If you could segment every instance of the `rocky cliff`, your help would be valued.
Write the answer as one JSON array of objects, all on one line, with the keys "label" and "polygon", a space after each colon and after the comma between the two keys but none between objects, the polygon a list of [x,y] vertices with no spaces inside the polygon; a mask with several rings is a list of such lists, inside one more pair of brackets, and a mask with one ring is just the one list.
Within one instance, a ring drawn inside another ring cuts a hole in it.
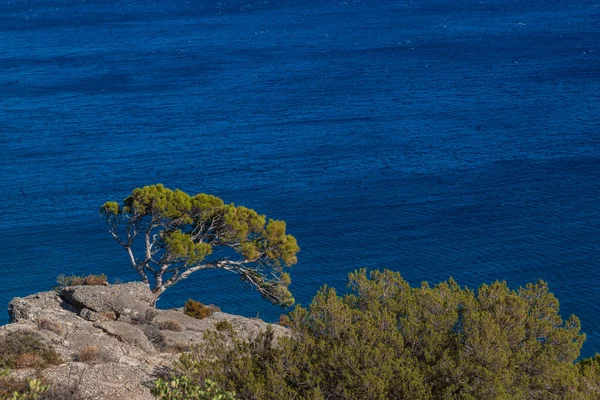
[{"label": "rocky cliff", "polygon": [[[53,384],[53,390],[57,393],[61,391],[73,398],[114,399],[153,399],[149,389],[157,377],[168,371],[181,352],[196,344],[202,344],[205,331],[216,329],[215,325],[222,321],[228,321],[241,338],[253,337],[269,325],[264,321],[218,312],[200,320],[189,317],[179,310],[161,310],[150,306],[151,292],[147,286],[139,282],[105,286],[76,286],[64,288],[58,292],[51,291],[13,299],[8,306],[11,323],[0,327],[0,340],[13,332],[32,332],[56,351],[64,362],[60,364],[35,372]],[[33,374],[34,370],[25,368],[13,372],[22,376]],[[277,335],[285,335],[286,329],[278,325],[272,325]]]}]

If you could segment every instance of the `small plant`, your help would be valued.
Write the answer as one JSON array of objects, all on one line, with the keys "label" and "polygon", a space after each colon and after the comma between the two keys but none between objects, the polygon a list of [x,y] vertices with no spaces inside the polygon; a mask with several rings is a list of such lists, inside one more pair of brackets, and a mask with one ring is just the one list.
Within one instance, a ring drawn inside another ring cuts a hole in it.
[{"label": "small plant", "polygon": [[281,314],[278,323],[279,325],[285,327],[290,327],[291,323],[290,317],[289,316],[285,314]]},{"label": "small plant", "polygon": [[104,311],[99,314],[101,315],[103,319],[112,321],[116,320],[117,316],[116,315],[113,311]]},{"label": "small plant", "polygon": [[77,357],[78,361],[83,362],[89,363],[93,363],[99,361],[101,353],[99,347],[94,345],[88,345],[81,349]]},{"label": "small plant", "polygon": [[40,379],[33,379],[21,380],[10,377],[10,370],[5,369],[0,371],[0,400],[35,400],[48,390],[49,386],[45,385]]},{"label": "small plant", "polygon": [[59,323],[46,318],[42,318],[37,321],[37,325],[40,330],[46,330],[51,331],[60,336],[64,335],[64,330],[63,326]]},{"label": "small plant", "polygon": [[84,278],[83,285],[92,286],[108,285],[107,279],[107,276],[103,274],[96,275],[90,274],[92,275],[89,275]]},{"label": "small plant", "polygon": [[29,367],[35,361],[31,356],[36,356],[35,363],[35,368],[43,368],[49,365],[56,365],[62,363],[58,354],[49,346],[42,341],[37,335],[32,332],[24,331],[14,331],[9,333],[0,339],[0,368],[18,368]]},{"label": "small plant", "polygon": [[231,331],[233,330],[233,326],[230,321],[224,320],[222,320],[215,323],[215,327],[217,331]]},{"label": "small plant", "polygon": [[200,320],[206,318],[211,315],[215,312],[219,311],[219,308],[213,305],[206,306],[200,302],[196,301],[192,299],[188,299],[184,306],[184,314],[189,316]]},{"label": "small plant", "polygon": [[102,274],[97,275],[91,274],[87,276],[79,276],[75,275],[67,276],[62,274],[57,277],[58,288],[61,288],[69,286],[75,286],[84,285],[91,286],[106,285],[108,284],[106,275]]},{"label": "small plant", "polygon": [[161,330],[177,331],[179,332],[184,330],[182,326],[178,321],[174,320],[165,320],[167,321],[162,321],[156,325]]},{"label": "small plant", "polygon": [[161,378],[156,381],[155,386],[152,390],[152,394],[156,396],[161,400],[236,400],[235,392],[224,391],[217,387],[216,383],[210,380],[206,380],[201,385],[194,382],[185,375],[180,377],[176,377],[169,381],[165,380]]},{"label": "small plant", "polygon": [[38,369],[45,367],[45,361],[40,355],[31,353],[25,353],[16,358],[13,364],[14,368],[17,369],[33,368]]}]

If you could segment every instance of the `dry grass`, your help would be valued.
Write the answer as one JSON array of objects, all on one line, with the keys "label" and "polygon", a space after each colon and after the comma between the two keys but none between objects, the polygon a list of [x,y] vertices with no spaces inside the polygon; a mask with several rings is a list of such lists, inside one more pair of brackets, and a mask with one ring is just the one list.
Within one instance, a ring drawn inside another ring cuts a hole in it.
[{"label": "dry grass", "polygon": [[63,363],[59,356],[52,347],[43,342],[39,335],[29,331],[14,331],[9,333],[0,339],[0,368],[28,368],[32,367],[39,368],[43,368],[49,365],[55,365]]},{"label": "dry grass", "polygon": [[59,323],[46,318],[42,318],[37,321],[37,325],[40,330],[46,330],[51,331],[60,336],[62,336],[65,332],[63,326]]},{"label": "dry grass", "polygon": [[102,317],[106,320],[110,320],[113,321],[117,319],[116,314],[112,311],[104,311],[100,313]]},{"label": "dry grass", "polygon": [[101,361],[100,357],[101,353],[99,347],[94,345],[88,345],[81,349],[77,356],[78,361],[82,362],[91,363],[97,362]]},{"label": "dry grass", "polygon": [[103,274],[99,274],[101,275],[90,275],[86,276],[83,280],[83,285],[93,286],[102,285],[107,285],[107,276]]},{"label": "dry grass", "polygon": [[108,285],[107,279],[107,275],[101,274],[97,275],[91,274],[87,276],[79,276],[75,275],[67,276],[62,274],[57,277],[57,282],[59,285],[59,287],[73,286],[86,285],[91,286],[104,285]]},{"label": "dry grass", "polygon": [[184,330],[182,326],[178,321],[174,320],[167,320],[161,322],[155,325],[161,330],[165,330],[176,331],[180,332]]},{"label": "dry grass", "polygon": [[21,369],[30,368],[39,369],[45,367],[45,361],[43,357],[37,354],[29,353],[22,354],[15,359],[12,366],[16,369]]}]

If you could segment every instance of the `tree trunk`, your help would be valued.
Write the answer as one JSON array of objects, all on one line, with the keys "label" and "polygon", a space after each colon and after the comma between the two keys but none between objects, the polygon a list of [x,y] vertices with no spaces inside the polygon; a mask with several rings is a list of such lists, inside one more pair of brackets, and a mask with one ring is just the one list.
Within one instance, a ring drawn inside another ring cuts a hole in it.
[{"label": "tree trunk", "polygon": [[156,307],[156,304],[162,294],[166,289],[163,285],[159,286],[158,286],[152,290],[153,297],[152,298],[150,304],[152,307]]}]

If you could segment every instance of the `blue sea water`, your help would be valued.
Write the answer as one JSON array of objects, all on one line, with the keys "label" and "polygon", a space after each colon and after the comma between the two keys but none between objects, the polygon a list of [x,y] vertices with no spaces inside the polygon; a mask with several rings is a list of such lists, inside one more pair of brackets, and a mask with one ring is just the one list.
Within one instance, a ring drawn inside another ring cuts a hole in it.
[{"label": "blue sea water", "polygon": [[[347,273],[361,267],[395,269],[416,286],[420,281],[438,282],[452,276],[463,286],[504,279],[514,288],[542,278],[559,298],[563,315],[578,314],[588,336],[583,355],[600,352],[600,4],[597,0],[560,1],[552,0],[289,1],[143,0],[5,0],[0,3],[0,216],[2,275],[0,282],[0,309],[14,297],[50,289],[59,273],[107,273],[111,279],[135,280],[124,252],[109,236],[97,210],[105,200],[122,199],[135,187],[159,182],[194,193],[204,191],[286,221],[302,247],[298,263],[291,271],[293,292],[298,302],[305,305],[324,282],[343,291]],[[210,272],[196,274],[163,296],[160,307],[179,306],[189,297],[219,305],[224,311],[275,320],[281,312],[229,274]],[[5,313],[0,313],[0,324],[8,321]]]}]

